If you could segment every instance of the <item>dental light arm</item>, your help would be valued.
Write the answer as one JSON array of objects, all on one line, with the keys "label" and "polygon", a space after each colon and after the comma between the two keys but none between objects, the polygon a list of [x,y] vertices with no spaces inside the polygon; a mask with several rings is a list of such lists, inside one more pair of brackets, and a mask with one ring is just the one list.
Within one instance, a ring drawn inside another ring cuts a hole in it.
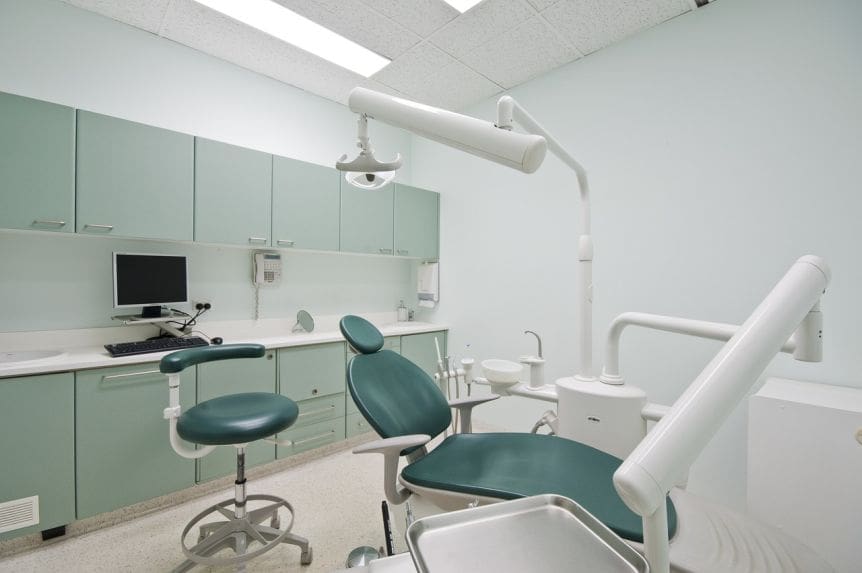
[{"label": "dental light arm", "polygon": [[614,475],[614,486],[628,507],[643,518],[645,553],[652,572],[663,573],[669,571],[669,543],[667,535],[667,517],[666,496],[675,483],[689,468],[732,411],[751,388],[800,323],[804,321],[817,304],[831,277],[830,269],[820,257],[806,256],[799,259],[674,404],[671,409],[625,460]]},{"label": "dental light arm", "polygon": [[[578,245],[578,257],[579,265],[577,294],[578,304],[577,332],[578,336],[578,379],[593,379],[592,366],[592,271],[593,249],[590,226],[589,189],[585,170],[550,134],[511,97],[505,96],[498,101],[497,124],[358,87],[352,90],[348,99],[348,106],[352,111],[497,163],[528,173],[536,171],[542,162],[548,149],[575,171],[580,193],[580,235]],[[523,134],[512,131],[514,121],[531,133]]]},{"label": "dental light arm", "polygon": [[[612,323],[607,336],[604,365],[600,380],[607,384],[623,384],[624,380],[620,373],[619,360],[620,337],[627,326],[638,326],[661,331],[727,342],[740,329],[737,325],[637,312],[626,312],[616,317]],[[793,354],[794,358],[801,361],[818,362],[822,360],[822,315],[818,302],[808,313],[791,337],[781,347],[780,352]]]}]

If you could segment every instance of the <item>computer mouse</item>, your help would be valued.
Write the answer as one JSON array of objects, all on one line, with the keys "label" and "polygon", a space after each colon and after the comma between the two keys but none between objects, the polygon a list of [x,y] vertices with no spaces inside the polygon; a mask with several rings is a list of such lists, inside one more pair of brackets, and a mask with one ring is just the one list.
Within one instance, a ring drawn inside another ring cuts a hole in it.
[{"label": "computer mouse", "polygon": [[215,345],[219,345],[223,343],[223,339],[220,337],[214,337],[210,339],[211,344]]}]

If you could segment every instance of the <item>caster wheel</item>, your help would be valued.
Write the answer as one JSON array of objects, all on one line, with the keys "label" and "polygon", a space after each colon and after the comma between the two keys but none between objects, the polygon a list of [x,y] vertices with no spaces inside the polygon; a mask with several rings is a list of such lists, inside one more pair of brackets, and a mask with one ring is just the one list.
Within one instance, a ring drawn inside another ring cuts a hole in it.
[{"label": "caster wheel", "polygon": [[301,553],[300,563],[303,565],[311,564],[313,557],[313,550],[309,545],[309,548]]}]

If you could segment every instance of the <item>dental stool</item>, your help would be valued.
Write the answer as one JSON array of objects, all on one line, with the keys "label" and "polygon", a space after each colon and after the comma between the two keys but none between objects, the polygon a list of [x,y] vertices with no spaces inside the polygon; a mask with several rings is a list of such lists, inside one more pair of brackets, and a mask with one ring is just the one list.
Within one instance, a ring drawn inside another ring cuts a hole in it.
[{"label": "dental stool", "polygon": [[[183,457],[194,459],[207,455],[220,445],[235,446],[237,453],[237,469],[234,498],[218,503],[195,516],[185,527],[181,536],[181,545],[187,560],[176,568],[175,572],[187,571],[196,565],[238,566],[284,543],[300,546],[303,566],[312,562],[312,553],[308,540],[290,532],[293,524],[293,507],[285,500],[276,496],[260,494],[246,495],[245,450],[250,442],[262,439],[276,443],[271,437],[291,426],[297,420],[298,410],[296,403],[281,394],[258,392],[226,395],[205,401],[181,413],[179,402],[180,373],[187,368],[206,362],[230,359],[262,357],[265,352],[264,346],[253,344],[236,344],[179,350],[166,356],[160,361],[160,371],[168,375],[170,402],[163,414],[170,424],[170,441],[174,450]],[[198,542],[190,548],[186,542],[187,536],[199,524]],[[213,555],[229,546],[234,552],[233,556],[217,557]],[[247,502],[269,502],[261,507],[249,510]],[[181,440],[202,445],[201,449],[189,449]],[[289,515],[289,522],[281,529],[281,512]],[[203,522],[207,518],[219,514],[224,520]]]}]

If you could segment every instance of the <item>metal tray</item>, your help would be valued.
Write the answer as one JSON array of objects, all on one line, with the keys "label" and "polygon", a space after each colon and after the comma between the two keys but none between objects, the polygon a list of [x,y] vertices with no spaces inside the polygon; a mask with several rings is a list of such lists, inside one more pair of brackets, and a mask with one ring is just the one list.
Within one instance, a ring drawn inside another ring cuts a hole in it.
[{"label": "metal tray", "polygon": [[558,572],[623,573],[647,573],[649,568],[645,559],[597,519],[569,498],[556,495],[540,495],[419,519],[407,530],[407,542],[419,573],[483,572],[492,573]]}]

